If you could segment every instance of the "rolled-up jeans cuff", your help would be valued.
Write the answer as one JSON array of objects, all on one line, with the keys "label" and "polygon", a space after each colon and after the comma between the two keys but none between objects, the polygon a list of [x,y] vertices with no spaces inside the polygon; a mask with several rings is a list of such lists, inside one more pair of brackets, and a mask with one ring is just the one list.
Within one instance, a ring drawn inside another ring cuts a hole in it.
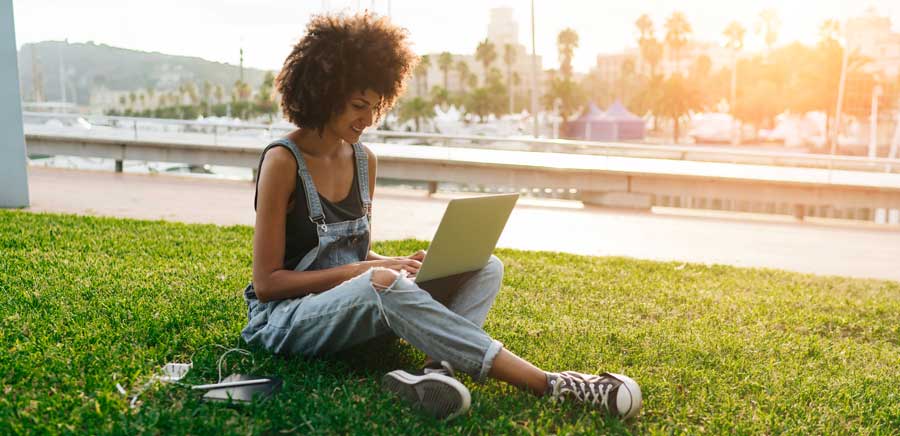
[{"label": "rolled-up jeans cuff", "polygon": [[476,381],[481,382],[485,381],[493,365],[494,360],[503,347],[502,343],[493,339],[484,356],[481,368],[481,370],[477,376]]}]

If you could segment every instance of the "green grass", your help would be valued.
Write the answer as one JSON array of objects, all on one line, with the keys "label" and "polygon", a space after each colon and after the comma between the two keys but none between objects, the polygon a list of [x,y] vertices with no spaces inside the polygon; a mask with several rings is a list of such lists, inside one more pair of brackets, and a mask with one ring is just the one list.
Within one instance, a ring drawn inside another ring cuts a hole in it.
[{"label": "green grass", "polygon": [[[900,283],[813,276],[778,271],[578,256],[554,253],[499,250],[507,268],[503,288],[485,328],[511,350],[547,369],[626,373],[640,382],[646,400],[640,418],[624,423],[570,403],[557,405],[493,381],[480,385],[465,379],[473,394],[472,413],[453,422],[439,422],[414,414],[378,389],[381,374],[394,368],[419,366],[424,356],[400,340],[374,343],[325,361],[273,355],[254,348],[252,358],[229,357],[225,373],[280,374],[286,386],[273,400],[241,407],[202,403],[199,394],[178,386],[156,385],[144,394],[139,408],[131,409],[115,387],[117,382],[132,391],[166,362],[193,359],[194,367],[185,381],[194,384],[215,381],[219,345],[247,347],[238,337],[247,316],[240,292],[250,278],[252,229],[0,211],[0,430],[0,434],[35,433],[133,434],[138,433],[244,434],[317,433],[396,434],[460,433],[821,434],[900,434]],[[425,245],[417,240],[375,244],[384,254],[406,254]]]}]

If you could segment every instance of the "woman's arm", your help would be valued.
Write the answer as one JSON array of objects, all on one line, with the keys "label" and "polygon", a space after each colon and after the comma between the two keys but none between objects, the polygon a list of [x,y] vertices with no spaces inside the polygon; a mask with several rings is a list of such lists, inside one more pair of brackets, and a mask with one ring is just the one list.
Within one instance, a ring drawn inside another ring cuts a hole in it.
[{"label": "woman's arm", "polygon": [[301,272],[283,269],[283,263],[285,244],[285,225],[288,206],[296,184],[297,170],[296,162],[289,150],[283,147],[274,147],[267,152],[259,172],[257,210],[253,243],[253,282],[257,298],[261,301],[277,300],[296,297],[329,289],[340,283],[365,271],[372,266],[361,263],[351,264],[323,270]]},{"label": "woman's arm", "polygon": [[[274,147],[267,152],[258,177],[257,211],[253,244],[253,282],[257,298],[262,302],[298,297],[327,290],[374,267],[380,267],[406,271],[415,275],[422,263],[414,259],[374,259],[322,270],[310,271],[296,271],[283,269],[283,263],[285,240],[285,226],[288,204],[295,188],[297,168],[296,163],[290,151],[283,147]],[[374,184],[374,173],[369,180]]]}]

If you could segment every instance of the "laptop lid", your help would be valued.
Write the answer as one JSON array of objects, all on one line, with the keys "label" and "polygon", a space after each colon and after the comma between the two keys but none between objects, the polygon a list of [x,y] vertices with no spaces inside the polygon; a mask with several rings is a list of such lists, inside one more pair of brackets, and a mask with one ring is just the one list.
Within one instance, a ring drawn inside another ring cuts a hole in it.
[{"label": "laptop lid", "polygon": [[451,200],[448,205],[435,235],[428,249],[427,255],[415,279],[419,283],[460,273],[481,269],[487,264],[505,225],[518,198],[519,194],[502,194]]}]

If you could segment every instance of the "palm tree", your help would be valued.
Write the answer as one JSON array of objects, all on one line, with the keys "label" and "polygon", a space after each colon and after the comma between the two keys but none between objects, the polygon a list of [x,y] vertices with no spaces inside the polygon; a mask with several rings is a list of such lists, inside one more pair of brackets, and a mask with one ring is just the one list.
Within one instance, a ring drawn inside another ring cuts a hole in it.
[{"label": "palm tree", "polygon": [[700,108],[700,94],[691,81],[686,80],[681,74],[676,72],[666,80],[662,88],[662,92],[661,97],[658,103],[658,112],[660,116],[671,118],[673,122],[673,139],[676,144],[680,136],[680,121],[693,110]]},{"label": "palm tree", "polygon": [[508,112],[513,113],[513,102],[514,91],[512,85],[512,67],[516,60],[517,55],[515,46],[511,44],[504,44],[504,51],[503,60],[507,68],[507,86],[509,89],[509,101]]},{"label": "palm tree", "polygon": [[202,88],[202,92],[203,100],[205,106],[205,110],[208,116],[210,112],[210,101],[213,90],[213,85],[208,80],[204,80]]},{"label": "palm tree", "polygon": [[425,93],[427,93],[429,89],[428,82],[428,72],[431,67],[431,63],[430,56],[426,54],[422,56],[418,65],[417,68],[421,68],[421,76],[423,80],[423,88]]},{"label": "palm tree", "polygon": [[683,13],[676,11],[667,19],[665,24],[666,30],[665,40],[673,55],[675,66],[675,70],[681,72],[680,59],[680,51],[687,45],[688,39],[688,35],[693,32],[691,27]]},{"label": "palm tree", "polygon": [[453,61],[452,54],[445,51],[440,54],[438,58],[438,68],[442,71],[443,75],[443,82],[444,89],[448,89],[448,74],[450,69],[453,65]]},{"label": "palm tree", "polygon": [[743,46],[743,42],[746,30],[738,21],[732,21],[724,31],[723,33],[726,38],[726,46],[736,52],[742,50]]},{"label": "palm tree", "polygon": [[483,64],[484,78],[484,82],[486,85],[490,67],[497,57],[494,44],[487,39],[479,43],[476,50],[475,59]]},{"label": "palm tree", "polygon": [[216,86],[215,84],[214,94],[216,101],[217,104],[221,104],[224,98],[224,89],[222,85],[221,84],[217,84]]},{"label": "palm tree", "polygon": [[762,35],[767,48],[767,54],[771,53],[773,46],[777,39],[781,23],[776,11],[773,9],[767,9],[760,12],[758,21],[756,27],[756,32]]},{"label": "palm tree", "polygon": [[151,87],[147,87],[146,89],[146,93],[148,97],[148,104],[152,105],[156,105],[154,104],[155,94],[155,89]]},{"label": "palm tree", "polygon": [[430,102],[420,97],[416,97],[405,101],[400,105],[398,117],[400,122],[403,123],[410,120],[414,120],[416,132],[420,131],[420,119],[430,119],[435,116],[434,105]]},{"label": "palm tree", "polygon": [[455,65],[455,69],[459,76],[459,81],[461,92],[465,93],[468,81],[468,78],[471,73],[469,66],[464,60],[459,60]]},{"label": "palm tree", "polygon": [[635,23],[639,33],[638,43],[642,60],[648,64],[650,68],[650,75],[653,76],[656,74],[656,68],[661,59],[662,53],[662,46],[656,38],[652,21],[647,14],[643,14]]},{"label": "palm tree", "polygon": [[566,81],[572,77],[572,69],[571,62],[574,55],[574,51],[579,45],[579,36],[572,28],[564,28],[558,35],[557,40],[557,44],[560,60],[560,71]]}]

